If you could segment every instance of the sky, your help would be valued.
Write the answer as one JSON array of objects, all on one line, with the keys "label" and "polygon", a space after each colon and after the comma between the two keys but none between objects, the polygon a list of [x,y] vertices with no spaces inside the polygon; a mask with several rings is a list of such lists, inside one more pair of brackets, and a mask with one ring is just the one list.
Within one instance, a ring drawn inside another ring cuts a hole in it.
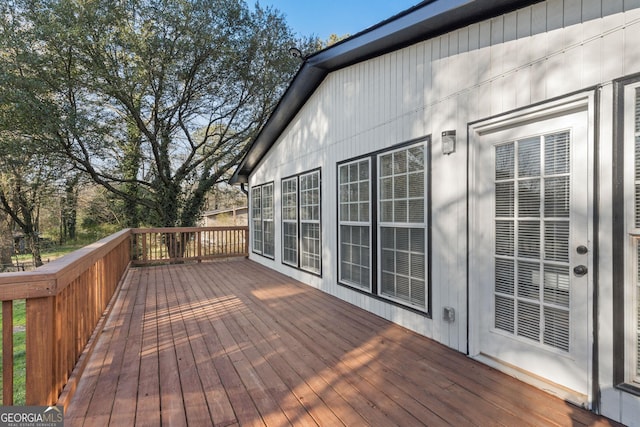
[{"label": "sky", "polygon": [[[341,36],[346,34],[353,35],[421,2],[421,0],[257,0],[261,6],[273,6],[284,14],[288,24],[298,36],[316,36],[323,40],[327,40],[332,33]],[[248,4],[254,1],[249,0]]]}]

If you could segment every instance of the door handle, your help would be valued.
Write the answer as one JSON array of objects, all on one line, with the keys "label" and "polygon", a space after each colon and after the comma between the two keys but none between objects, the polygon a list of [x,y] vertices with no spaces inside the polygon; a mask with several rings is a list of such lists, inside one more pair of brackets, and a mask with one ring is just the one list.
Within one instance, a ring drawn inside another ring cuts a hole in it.
[{"label": "door handle", "polygon": [[588,268],[586,266],[582,265],[577,265],[579,266],[574,267],[573,271],[575,276],[580,277],[584,276],[588,272]]}]

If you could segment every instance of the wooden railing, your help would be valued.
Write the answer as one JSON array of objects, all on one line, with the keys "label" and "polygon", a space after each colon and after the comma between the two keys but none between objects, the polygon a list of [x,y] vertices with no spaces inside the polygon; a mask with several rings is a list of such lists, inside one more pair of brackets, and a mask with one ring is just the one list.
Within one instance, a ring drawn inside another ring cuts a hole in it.
[{"label": "wooden railing", "polygon": [[244,256],[248,255],[248,226],[230,226],[228,227],[168,228],[132,229],[132,262],[136,265],[144,264],[171,263],[189,261],[199,261],[225,257]]},{"label": "wooden railing", "polygon": [[248,255],[248,227],[204,228],[127,229],[63,257],[33,271],[0,274],[0,299],[2,303],[2,405],[13,405],[14,383],[14,341],[13,304],[14,300],[26,300],[26,405],[66,404],[68,399],[58,399],[64,387],[66,396],[73,395],[74,381],[68,383],[73,371],[75,377],[81,375],[83,364],[78,362],[84,351],[92,346],[100,329],[99,324],[104,317],[109,304],[130,265],[169,262],[199,261],[221,257]]},{"label": "wooden railing", "polygon": [[9,273],[0,275],[0,298],[3,302],[3,405],[13,405],[13,324],[12,301],[26,299],[26,405],[50,405],[55,403],[113,294],[130,261],[130,230],[125,230],[72,253],[32,272]]}]

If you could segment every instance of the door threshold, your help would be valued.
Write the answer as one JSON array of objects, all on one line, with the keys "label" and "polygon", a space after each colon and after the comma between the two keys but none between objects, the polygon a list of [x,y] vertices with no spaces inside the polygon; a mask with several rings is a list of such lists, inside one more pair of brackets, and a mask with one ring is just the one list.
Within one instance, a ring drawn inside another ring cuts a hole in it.
[{"label": "door threshold", "polygon": [[507,374],[523,382],[531,385],[570,403],[585,409],[591,410],[591,406],[588,396],[568,388],[526,371],[518,367],[500,360],[494,357],[482,353],[470,357],[482,363]]}]

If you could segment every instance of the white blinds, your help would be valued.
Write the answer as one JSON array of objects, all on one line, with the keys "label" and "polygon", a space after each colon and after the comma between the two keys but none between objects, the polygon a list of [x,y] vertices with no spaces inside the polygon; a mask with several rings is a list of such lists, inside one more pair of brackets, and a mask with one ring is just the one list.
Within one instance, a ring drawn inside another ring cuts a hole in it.
[{"label": "white blinds", "polygon": [[262,185],[262,208],[263,230],[263,255],[273,257],[274,255],[274,223],[273,200],[273,184]]},{"label": "white blinds", "polygon": [[381,294],[413,304],[422,308],[426,308],[426,272],[425,209],[425,154],[423,145],[418,145],[409,148],[379,155],[379,225],[381,282],[379,290]]},{"label": "white blinds", "polygon": [[282,181],[282,231],[283,237],[282,241],[283,251],[283,262],[289,265],[298,266],[298,235],[297,212],[297,177],[293,177]]},{"label": "white blinds", "polygon": [[[634,126],[635,150],[635,204],[635,216],[634,220],[636,228],[640,228],[640,88],[636,88],[635,93]],[[635,288],[636,302],[635,306],[636,326],[635,337],[636,339],[635,348],[636,364],[635,371],[636,380],[640,379],[640,245],[636,240],[636,290]]]},{"label": "white blinds", "polygon": [[257,253],[262,253],[263,247],[262,216],[261,211],[262,213],[262,188],[258,186],[256,187],[252,187],[251,191],[252,201],[252,209],[251,214],[253,230],[253,251]]},{"label": "white blinds", "polygon": [[321,271],[321,253],[320,220],[320,171],[314,171],[299,176],[300,200],[300,267],[308,271],[319,274]]},{"label": "white blinds", "polygon": [[339,178],[339,238],[340,280],[344,283],[357,286],[366,289],[370,289],[370,174],[369,158],[339,166],[338,174]]},{"label": "white blinds", "polygon": [[570,133],[565,131],[510,142],[495,147],[495,247],[494,268],[495,276],[494,299],[495,308],[494,327],[503,331],[566,351],[570,348],[569,328],[570,324],[569,254],[570,152]]}]

